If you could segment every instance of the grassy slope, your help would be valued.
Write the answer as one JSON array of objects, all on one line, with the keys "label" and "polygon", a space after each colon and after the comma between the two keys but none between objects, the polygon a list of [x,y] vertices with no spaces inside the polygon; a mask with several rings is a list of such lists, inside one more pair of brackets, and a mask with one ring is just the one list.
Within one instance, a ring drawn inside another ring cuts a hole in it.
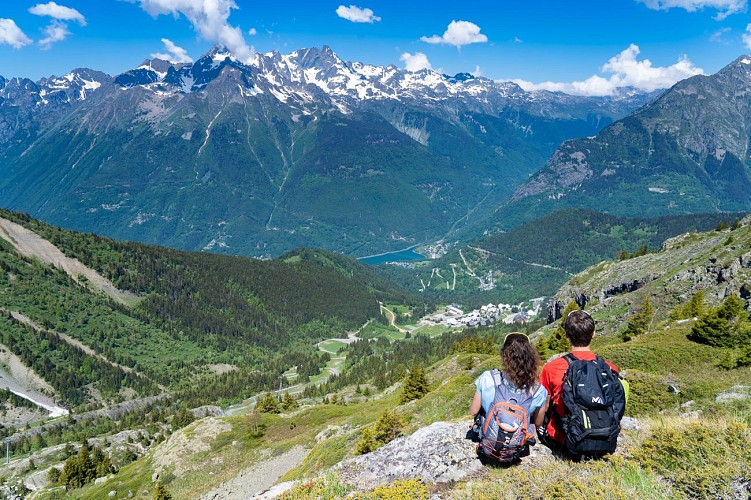
[{"label": "grassy slope", "polygon": [[[506,490],[513,483],[520,489],[513,494],[550,497],[561,496],[567,490],[561,485],[570,483],[574,492],[590,495],[608,492],[611,498],[632,498],[636,496],[656,498],[680,497],[686,492],[662,480],[660,474],[650,469],[648,457],[644,456],[642,442],[656,433],[679,432],[683,429],[692,429],[692,419],[676,417],[683,412],[679,405],[689,397],[695,401],[693,409],[704,409],[723,425],[743,425],[751,448],[751,402],[727,406],[714,402],[714,394],[737,384],[751,382],[751,368],[725,372],[714,366],[722,350],[697,345],[685,340],[685,330],[656,331],[632,342],[603,346],[599,350],[628,371],[641,370],[656,374],[653,385],[635,384],[632,388],[632,401],[647,400],[654,403],[654,390],[664,396],[661,408],[654,407],[642,415],[641,432],[624,431],[627,440],[618,459],[578,465],[555,461],[533,471],[523,468],[489,470],[487,477],[471,483],[454,485],[451,494],[459,498],[492,497],[511,498]],[[495,365],[496,356],[459,354],[433,365],[428,372],[433,391],[419,401],[398,406],[398,390],[387,390],[385,396],[346,405],[319,405],[304,409],[292,417],[285,415],[255,415],[227,418],[233,430],[219,436],[211,445],[211,450],[182,458],[196,470],[185,477],[172,479],[167,487],[178,497],[204,492],[254,463],[263,448],[276,455],[298,444],[313,448],[302,464],[281,479],[288,480],[314,476],[352,454],[364,426],[372,424],[386,408],[396,408],[408,421],[406,434],[435,421],[464,419],[473,390],[472,382],[482,371]],[[105,485],[82,490],[85,497],[97,497],[113,489],[120,491],[139,491],[145,495],[154,486],[149,479],[153,471],[151,461],[147,458],[128,466],[112,481]],[[316,443],[315,435],[328,426],[344,426],[345,434]],[[671,382],[691,388],[677,397],[668,397],[666,381],[669,377]],[[250,426],[259,424],[267,427],[262,438],[250,438]],[[734,458],[723,454],[723,450],[710,450],[712,456],[724,464]],[[479,364],[469,371],[462,368],[468,356],[474,356]],[[722,488],[721,480],[712,488]]]}]

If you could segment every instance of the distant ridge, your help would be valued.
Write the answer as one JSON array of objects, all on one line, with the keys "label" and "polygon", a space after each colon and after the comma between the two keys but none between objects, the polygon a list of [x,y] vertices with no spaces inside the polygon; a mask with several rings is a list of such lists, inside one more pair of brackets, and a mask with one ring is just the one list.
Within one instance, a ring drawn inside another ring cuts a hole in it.
[{"label": "distant ridge", "polygon": [[464,74],[448,76],[430,70],[412,71],[344,61],[326,46],[283,53],[258,54],[250,64],[242,64],[218,46],[191,64],[174,64],[154,58],[114,78],[86,68],[35,82],[21,78],[9,79],[0,91],[0,159],[6,167],[0,171],[0,206],[21,210],[58,225],[115,237],[176,247],[269,258],[298,247],[321,247],[353,255],[375,254],[437,240],[469,224],[475,234],[482,234],[484,219],[566,139],[590,135],[656,96],[625,90],[612,97],[580,97],[548,92],[526,92],[515,84]]}]

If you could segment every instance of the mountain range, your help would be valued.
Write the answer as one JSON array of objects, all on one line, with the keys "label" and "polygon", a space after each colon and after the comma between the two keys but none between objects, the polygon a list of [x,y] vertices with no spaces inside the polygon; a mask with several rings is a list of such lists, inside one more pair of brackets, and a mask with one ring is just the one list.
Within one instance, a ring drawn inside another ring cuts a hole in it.
[{"label": "mountain range", "polygon": [[297,246],[321,246],[356,256],[397,249],[417,243],[436,241],[468,224],[481,234],[480,224],[566,139],[591,135],[657,96],[623,88],[617,96],[594,98],[547,92],[525,92],[519,86],[464,74],[450,76],[427,70],[415,72],[343,61],[327,46],[282,53],[257,54],[251,63],[244,65],[218,47],[191,64],[175,64],[156,59],[115,77],[83,68],[35,82],[20,78],[0,81],[0,204],[60,225],[119,238],[158,243],[184,249],[202,249],[255,256],[275,256]]},{"label": "mountain range", "polygon": [[542,169],[516,190],[510,202],[499,209],[496,218],[497,225],[507,227],[565,207],[581,207],[626,216],[649,216],[717,211],[748,211],[751,206],[751,151],[748,146],[751,133],[751,56],[742,56],[712,76],[698,75],[679,82],[669,90],[631,115],[608,126],[593,137],[567,140],[557,149]]}]

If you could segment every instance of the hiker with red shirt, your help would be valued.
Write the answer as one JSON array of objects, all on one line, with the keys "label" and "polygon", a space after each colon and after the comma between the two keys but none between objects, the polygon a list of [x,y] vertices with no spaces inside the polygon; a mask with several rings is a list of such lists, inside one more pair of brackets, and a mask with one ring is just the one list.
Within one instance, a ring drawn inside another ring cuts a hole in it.
[{"label": "hiker with red shirt", "polygon": [[[567,450],[565,435],[562,425],[562,418],[565,414],[566,408],[563,399],[563,386],[564,376],[569,367],[569,361],[562,356],[545,364],[540,376],[540,383],[547,391],[549,395],[545,408],[546,416],[544,425],[538,428],[538,436],[541,442],[556,453],[575,459],[582,458]],[[564,320],[564,330],[572,346],[570,353],[569,360],[584,360],[591,361],[596,359],[596,354],[590,350],[590,345],[595,335],[595,326],[594,321],[590,315],[584,311],[574,310]],[[617,366],[606,360],[607,365],[618,375],[619,371]]]}]

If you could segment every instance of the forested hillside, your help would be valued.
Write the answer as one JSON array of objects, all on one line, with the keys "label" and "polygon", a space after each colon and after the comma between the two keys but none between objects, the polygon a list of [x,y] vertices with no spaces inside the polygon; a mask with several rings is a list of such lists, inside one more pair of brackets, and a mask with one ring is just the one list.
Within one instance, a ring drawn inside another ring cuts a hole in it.
[{"label": "forested hillside", "polygon": [[[8,241],[0,238],[0,306],[5,312],[0,342],[51,383],[60,398],[69,405],[124,398],[126,386],[142,395],[160,393],[158,386],[181,393],[188,401],[211,402],[239,398],[276,385],[280,374],[293,366],[300,366],[300,373],[316,373],[326,361],[314,344],[327,337],[341,336],[380,315],[378,300],[416,303],[408,295],[375,274],[366,266],[342,256],[304,249],[270,261],[180,251],[114,240],[58,229],[20,214],[3,211],[0,216],[21,224],[47,239],[69,256],[98,271],[120,289],[130,291],[140,298],[135,306],[127,307],[83,286],[62,270],[19,255]],[[59,332],[95,352],[94,357],[60,337]],[[91,386],[101,393],[92,398]]]}]

